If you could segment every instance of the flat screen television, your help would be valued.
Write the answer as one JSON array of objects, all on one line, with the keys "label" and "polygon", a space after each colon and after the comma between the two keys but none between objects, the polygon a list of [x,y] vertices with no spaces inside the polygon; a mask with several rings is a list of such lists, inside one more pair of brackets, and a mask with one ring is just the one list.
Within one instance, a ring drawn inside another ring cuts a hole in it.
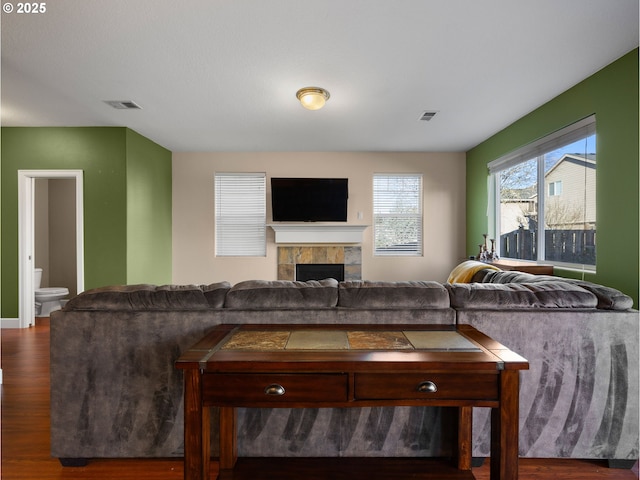
[{"label": "flat screen television", "polygon": [[316,222],[320,221],[333,222],[347,222],[348,179],[344,178],[271,178],[271,188],[273,221]]}]

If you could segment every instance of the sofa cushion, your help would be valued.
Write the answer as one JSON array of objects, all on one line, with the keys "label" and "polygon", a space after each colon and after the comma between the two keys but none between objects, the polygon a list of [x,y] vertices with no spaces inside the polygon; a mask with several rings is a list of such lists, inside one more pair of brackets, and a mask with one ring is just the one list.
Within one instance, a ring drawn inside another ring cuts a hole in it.
[{"label": "sofa cushion", "polygon": [[158,286],[146,284],[135,285],[107,286],[85,291],[69,300],[65,306],[64,310],[128,310],[132,311],[163,310],[198,310],[209,309],[210,305],[200,287],[193,285],[170,285]]},{"label": "sofa cushion", "polygon": [[551,281],[543,281],[532,283],[487,284],[481,283],[459,284],[445,284],[450,293],[451,305],[454,308],[479,309],[517,309],[540,308],[595,308],[598,302],[595,295],[579,286],[564,282]]},{"label": "sofa cushion", "polygon": [[231,287],[230,282],[224,281],[220,282],[207,285],[203,285],[199,288],[201,288],[208,303],[212,308],[223,308],[226,295]]},{"label": "sofa cushion", "polygon": [[430,308],[434,309],[441,308],[446,308],[450,306],[449,296],[443,285],[434,281],[410,281],[394,282],[372,281],[346,281],[340,283],[338,306],[348,308],[373,309],[402,308],[414,308],[419,309]]},{"label": "sofa cushion", "polygon": [[629,296],[618,290],[610,287],[584,281],[576,280],[569,280],[569,281],[594,294],[598,299],[598,303],[597,308],[611,310],[627,310],[633,308],[633,299]]},{"label": "sofa cushion", "polygon": [[491,271],[492,270],[486,269],[482,269],[475,272],[468,283],[483,283],[485,278],[485,276],[486,278]]},{"label": "sofa cushion", "polygon": [[277,280],[273,281],[261,280],[253,280],[241,282],[231,287],[226,296],[225,303],[225,308],[262,309],[271,308],[275,309],[290,308],[327,308],[336,306],[338,295],[338,282],[334,279],[326,279],[319,281],[312,280],[304,282]]},{"label": "sofa cushion", "polygon": [[479,272],[489,270],[493,270],[500,271],[501,269],[491,264],[474,260],[466,260],[455,267],[448,276],[447,283],[468,283],[472,281],[474,276]]},{"label": "sofa cushion", "polygon": [[559,277],[552,277],[543,275],[537,276],[532,274],[514,270],[512,271],[500,271],[484,270],[484,275],[482,278],[482,283],[494,283],[498,284],[517,283],[530,283],[536,280],[536,276],[540,279],[559,279]]},{"label": "sofa cushion", "polygon": [[573,279],[542,275],[537,275],[516,271],[498,271],[484,270],[483,276],[478,275],[474,276],[474,281],[480,281],[484,283],[496,283],[500,284],[515,283],[535,283],[552,281],[568,283],[578,286],[594,294],[598,300],[597,308],[601,309],[616,310],[626,310],[633,307],[633,299],[619,290],[609,287],[582,280]]}]

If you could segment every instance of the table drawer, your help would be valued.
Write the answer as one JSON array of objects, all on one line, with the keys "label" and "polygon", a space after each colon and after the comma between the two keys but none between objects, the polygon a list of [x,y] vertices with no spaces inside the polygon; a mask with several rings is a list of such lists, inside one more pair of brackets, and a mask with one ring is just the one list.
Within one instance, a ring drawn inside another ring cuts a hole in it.
[{"label": "table drawer", "polygon": [[203,375],[203,393],[205,402],[211,403],[220,402],[233,402],[237,404],[247,404],[253,402],[263,403],[268,402],[280,403],[314,401],[313,402],[347,401],[348,384],[347,375],[343,374],[228,374],[211,373]]},{"label": "table drawer", "polygon": [[498,398],[498,374],[450,374],[446,373],[386,374],[355,374],[355,397],[360,400],[365,399],[474,399],[493,400]]}]

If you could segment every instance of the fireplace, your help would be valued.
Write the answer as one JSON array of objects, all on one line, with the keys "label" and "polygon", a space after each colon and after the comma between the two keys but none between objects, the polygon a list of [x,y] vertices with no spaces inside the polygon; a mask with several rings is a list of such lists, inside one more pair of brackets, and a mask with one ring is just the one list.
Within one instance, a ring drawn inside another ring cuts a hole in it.
[{"label": "fireplace", "polygon": [[296,264],[295,281],[321,280],[329,278],[333,278],[339,281],[344,281],[344,264]]},{"label": "fireplace", "polygon": [[[330,267],[343,269],[342,279],[347,281],[362,280],[362,255],[360,246],[328,245],[324,246],[278,246],[278,270],[277,275],[279,280],[298,280],[301,278],[297,272],[298,265],[329,265]],[[321,278],[337,278],[334,274],[327,275],[325,272]]]}]

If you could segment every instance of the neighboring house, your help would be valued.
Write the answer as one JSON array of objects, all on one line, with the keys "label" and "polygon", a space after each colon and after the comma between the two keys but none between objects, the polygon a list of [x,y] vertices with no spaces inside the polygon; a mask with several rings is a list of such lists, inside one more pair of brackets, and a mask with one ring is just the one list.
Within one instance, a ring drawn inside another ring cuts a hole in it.
[{"label": "neighboring house", "polygon": [[535,196],[530,198],[514,198],[502,200],[500,209],[501,215],[500,221],[501,233],[505,233],[514,231],[520,228],[529,228],[529,218],[536,216],[537,202]]},{"label": "neighboring house", "polygon": [[545,173],[545,223],[550,229],[580,230],[595,229],[596,223],[596,164],[595,155],[582,156],[574,154],[565,154]]},{"label": "neighboring house", "polygon": [[[585,157],[577,154],[565,154],[546,172],[544,189],[545,195],[545,222],[547,229],[560,230],[584,230],[595,229],[596,225],[596,164],[595,155],[590,154]],[[538,219],[538,205],[537,196],[530,187],[514,193],[512,197],[501,201],[501,233],[511,232],[521,228],[534,230]]]}]

